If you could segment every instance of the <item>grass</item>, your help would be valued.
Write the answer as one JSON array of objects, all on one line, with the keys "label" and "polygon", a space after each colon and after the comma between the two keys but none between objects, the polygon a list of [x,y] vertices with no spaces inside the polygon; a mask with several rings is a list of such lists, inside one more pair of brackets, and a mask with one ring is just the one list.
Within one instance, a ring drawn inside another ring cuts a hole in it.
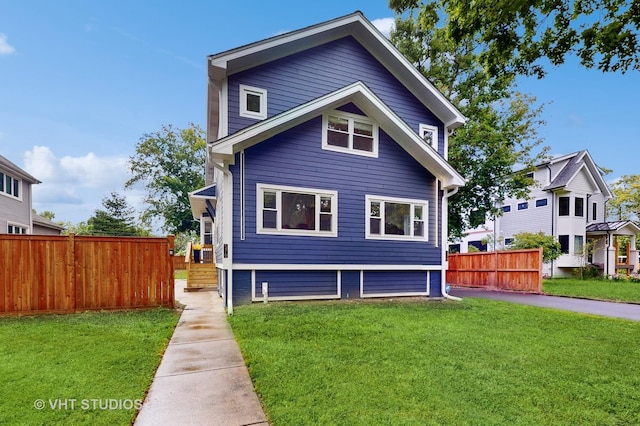
[{"label": "grass", "polygon": [[187,271],[185,270],[175,270],[174,273],[174,278],[177,279],[187,279]]},{"label": "grass", "polygon": [[0,424],[23,425],[67,424],[80,425],[128,425],[133,421],[137,406],[143,400],[179,317],[177,312],[169,309],[155,309],[123,312],[97,312],[67,315],[52,315],[25,317],[0,318],[0,376],[3,382],[0,388]]},{"label": "grass", "polygon": [[488,300],[466,299],[463,303],[414,301],[280,303],[239,306],[230,321],[270,421],[276,425],[463,424],[483,425],[578,424],[618,425],[640,423],[640,324],[629,321],[602,318]]},{"label": "grass", "polygon": [[584,280],[569,278],[557,278],[543,280],[543,291],[548,294],[553,295],[584,298],[600,300],[608,300],[622,302],[640,303],[640,283],[621,280],[610,280],[604,279]]}]

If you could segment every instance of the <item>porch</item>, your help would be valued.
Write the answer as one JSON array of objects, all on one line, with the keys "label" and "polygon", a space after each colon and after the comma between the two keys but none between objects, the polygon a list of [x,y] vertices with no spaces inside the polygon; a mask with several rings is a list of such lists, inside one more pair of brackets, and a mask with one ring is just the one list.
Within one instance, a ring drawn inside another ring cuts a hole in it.
[{"label": "porch", "polygon": [[640,233],[640,227],[633,222],[628,221],[605,222],[588,225],[586,229],[587,239],[590,248],[587,255],[587,261],[592,264],[597,265],[603,272],[604,276],[612,276],[621,273],[627,274],[638,273],[638,251],[636,247],[636,235]]}]

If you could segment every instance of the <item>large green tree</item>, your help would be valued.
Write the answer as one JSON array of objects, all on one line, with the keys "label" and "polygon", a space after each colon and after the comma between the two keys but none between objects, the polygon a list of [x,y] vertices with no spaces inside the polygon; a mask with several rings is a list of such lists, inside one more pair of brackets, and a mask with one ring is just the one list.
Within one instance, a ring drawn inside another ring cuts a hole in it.
[{"label": "large green tree", "polygon": [[625,175],[612,184],[611,188],[614,198],[608,201],[607,206],[607,213],[611,219],[622,220],[638,220],[640,217],[640,175]]},{"label": "large green tree", "polygon": [[174,234],[198,230],[198,223],[193,220],[187,193],[204,185],[205,150],[206,144],[204,131],[197,125],[191,124],[186,129],[175,129],[170,125],[163,126],[161,130],[143,135],[136,147],[136,154],[130,158],[129,164],[132,177],[124,184],[128,189],[142,183],[146,193],[144,202],[147,206],[141,217],[147,224],[157,220],[163,230]]},{"label": "large green tree", "polygon": [[627,71],[640,69],[640,43],[638,37],[640,26],[640,0],[473,0],[391,0],[390,5],[397,10],[419,10],[421,14],[448,18],[446,33],[455,43],[462,43],[468,40],[477,40],[480,64],[492,75],[518,74],[542,76],[545,72],[544,67],[545,60],[554,65],[562,64],[568,55],[576,55],[586,68],[596,67],[603,71]]},{"label": "large green tree", "polygon": [[467,183],[449,202],[449,226],[451,237],[462,236],[466,229],[480,225],[484,220],[484,215],[473,215],[473,210],[482,211],[493,217],[502,213],[495,206],[508,197],[526,197],[533,182],[527,175],[533,165],[543,160],[546,152],[536,129],[544,123],[540,118],[541,106],[537,105],[534,97],[517,92],[515,84],[516,73],[491,74],[483,62],[481,42],[477,34],[457,41],[450,35],[449,18],[443,11],[443,4],[432,2],[423,4],[400,0],[390,0],[390,6],[397,12],[396,25],[390,39],[422,73],[469,118],[468,124],[460,128],[449,138],[449,162],[467,179]]}]

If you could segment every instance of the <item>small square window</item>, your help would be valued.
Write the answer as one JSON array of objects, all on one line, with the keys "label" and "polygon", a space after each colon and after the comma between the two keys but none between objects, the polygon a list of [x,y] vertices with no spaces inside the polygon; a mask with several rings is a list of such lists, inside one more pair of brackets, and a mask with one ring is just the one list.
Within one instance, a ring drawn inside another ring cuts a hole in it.
[{"label": "small square window", "polygon": [[438,146],[438,128],[435,126],[424,124],[420,124],[419,129],[419,134],[422,139],[426,144],[432,146],[437,152]]},{"label": "small square window", "polygon": [[511,206],[510,206],[506,205],[508,206],[503,206],[502,209],[504,213],[510,212],[511,210]]},{"label": "small square window", "polygon": [[267,118],[267,91],[259,88],[243,85],[239,85],[240,107],[240,116],[250,118],[259,119],[263,119]]},{"label": "small square window", "polygon": [[528,209],[528,202],[521,202],[523,203],[519,203],[517,207],[518,207],[518,210],[523,210]]},{"label": "small square window", "polygon": [[547,206],[548,201],[547,200],[545,197],[544,199],[540,199],[536,200],[536,207],[540,207]]}]

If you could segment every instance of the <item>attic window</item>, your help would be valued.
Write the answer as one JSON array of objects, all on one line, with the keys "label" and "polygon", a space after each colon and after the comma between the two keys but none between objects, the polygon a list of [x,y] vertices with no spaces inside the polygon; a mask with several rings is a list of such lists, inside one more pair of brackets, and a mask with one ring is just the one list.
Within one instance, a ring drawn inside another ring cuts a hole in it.
[{"label": "attic window", "polygon": [[432,146],[437,152],[438,146],[438,128],[435,126],[424,124],[420,124],[419,129],[419,134],[422,139],[426,144]]},{"label": "attic window", "polygon": [[351,153],[366,156],[377,157],[378,153],[378,125],[367,117],[338,111],[332,111],[323,115],[323,133],[322,148],[326,150]]},{"label": "attic window", "polygon": [[239,85],[240,103],[240,116],[243,117],[258,119],[263,119],[267,118],[267,90],[243,85]]}]

